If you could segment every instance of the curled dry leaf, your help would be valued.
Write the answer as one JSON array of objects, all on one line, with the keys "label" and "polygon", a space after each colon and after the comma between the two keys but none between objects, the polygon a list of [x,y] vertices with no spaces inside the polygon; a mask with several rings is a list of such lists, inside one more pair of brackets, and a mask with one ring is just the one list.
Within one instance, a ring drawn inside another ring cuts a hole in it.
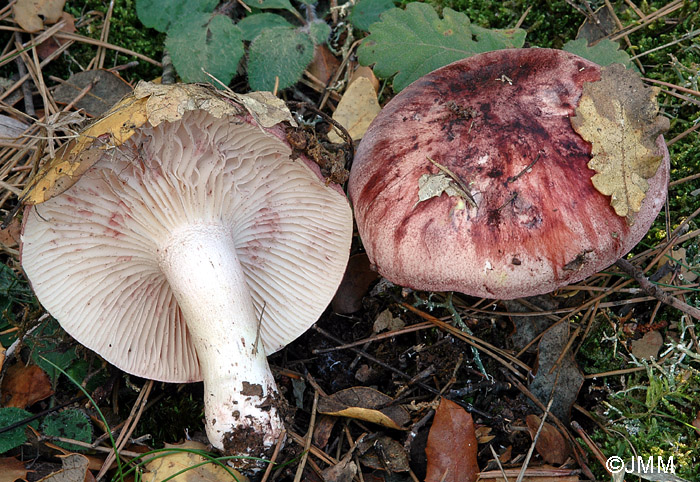
[{"label": "curled dry leaf", "polygon": [[611,196],[611,204],[617,215],[627,218],[629,224],[633,224],[635,213],[639,212],[648,188],[647,180],[654,176],[660,165],[663,157],[655,143],[658,136],[669,129],[669,119],[658,115],[657,88],[645,87],[640,77],[632,71],[619,64],[601,68],[601,81],[585,83],[576,113],[570,120],[574,130],[592,145],[592,158],[587,166],[597,173],[591,178],[595,188],[604,195]]},{"label": "curled dry leaf", "polygon": [[[571,450],[569,443],[561,432],[552,424],[545,422],[540,433],[536,443],[535,448],[538,453],[546,462],[557,465],[563,465],[569,457]],[[537,415],[531,414],[526,417],[526,422],[530,435],[533,440],[542,420]]]},{"label": "curled dry leaf", "polygon": [[[206,451],[206,445],[202,443],[193,441],[187,441],[182,444],[165,444],[165,449],[178,449],[158,458],[151,459],[145,466],[148,471],[143,480],[150,482],[160,482],[166,479],[176,482],[215,482],[227,480],[236,480],[240,482],[248,482],[248,479],[237,471],[229,468],[237,479],[233,479],[227,470],[213,462],[205,463],[208,459],[193,451]],[[173,476],[182,470],[186,470],[181,475]],[[183,451],[179,449],[188,449],[192,451]]]},{"label": "curled dry leaf", "polygon": [[21,28],[27,32],[32,33],[36,32],[42,29],[45,24],[52,24],[57,22],[61,17],[66,0],[18,0],[13,6],[13,12],[15,20]]},{"label": "curled dry leaf", "polygon": [[117,148],[132,136],[136,130],[148,122],[154,127],[165,121],[172,122],[181,119],[184,113],[194,110],[204,110],[217,118],[240,114],[244,108],[264,127],[270,127],[282,121],[288,121],[295,125],[291,114],[281,99],[274,98],[271,93],[257,92],[245,95],[232,93],[226,94],[194,84],[181,84],[174,86],[165,86],[141,81],[132,93],[113,106],[105,115],[57,151],[56,156],[45,164],[38,173],[28,184],[20,197],[20,201],[27,204],[39,204],[67,190],[107,151]]},{"label": "curled dry leaf", "polygon": [[321,398],[318,404],[317,411],[323,414],[341,416],[375,423],[392,429],[401,430],[410,422],[410,417],[407,411],[401,406],[390,405],[392,398],[376,390],[366,387],[352,387],[338,392],[330,396]]},{"label": "curled dry leaf", "polygon": [[2,383],[2,405],[5,407],[12,407],[25,408],[30,406],[39,401],[47,398],[53,394],[49,377],[39,366],[35,365],[27,366],[20,362],[10,367],[4,377]]},{"label": "curled dry leaf", "polygon": [[443,398],[438,407],[430,430],[426,447],[427,465],[426,482],[475,482],[479,472],[477,461],[477,443],[472,416],[455,403]]}]

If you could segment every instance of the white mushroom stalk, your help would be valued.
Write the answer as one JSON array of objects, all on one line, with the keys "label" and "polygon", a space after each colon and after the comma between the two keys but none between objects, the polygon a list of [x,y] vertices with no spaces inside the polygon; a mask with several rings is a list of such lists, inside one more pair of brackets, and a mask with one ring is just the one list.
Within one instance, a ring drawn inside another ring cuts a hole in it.
[{"label": "white mushroom stalk", "polygon": [[[40,302],[74,338],[126,372],[147,378],[171,382],[204,381],[206,428],[211,444],[229,454],[266,457],[283,429],[279,406],[284,406],[265,358],[303,333],[324,312],[344,273],[352,235],[352,214],[342,189],[324,180],[317,166],[302,157],[294,159],[281,125],[263,128],[227,101],[199,86],[162,86],[166,94],[156,99],[145,121],[127,141],[108,149],[93,148],[89,155],[95,164],[67,191],[28,208],[24,214],[21,255],[23,267]],[[174,120],[155,122],[152,117],[179,105],[185,112],[175,111]],[[218,108],[213,111],[196,107],[204,104]],[[190,103],[192,91],[199,97]]]},{"label": "white mushroom stalk", "polygon": [[264,447],[271,447],[281,433],[283,426],[276,407],[276,386],[269,368],[260,336],[261,321],[255,311],[242,267],[237,257],[234,240],[230,230],[220,224],[191,224],[176,230],[160,249],[159,265],[169,284],[184,316],[197,353],[203,377],[207,436],[215,448],[224,449],[225,439],[247,434],[261,436]]}]

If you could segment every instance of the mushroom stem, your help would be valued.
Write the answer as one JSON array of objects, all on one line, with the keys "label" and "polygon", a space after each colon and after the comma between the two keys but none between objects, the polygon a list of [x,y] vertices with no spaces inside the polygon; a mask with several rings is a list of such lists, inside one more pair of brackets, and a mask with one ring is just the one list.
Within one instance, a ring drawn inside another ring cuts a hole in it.
[{"label": "mushroom stem", "polygon": [[206,425],[208,438],[214,447],[241,455],[260,456],[275,443],[284,426],[276,408],[277,391],[258,332],[259,322],[242,268],[237,256],[232,233],[222,225],[198,223],[188,225],[175,230],[159,249],[159,264],[172,289],[184,317],[200,363],[204,382]]}]

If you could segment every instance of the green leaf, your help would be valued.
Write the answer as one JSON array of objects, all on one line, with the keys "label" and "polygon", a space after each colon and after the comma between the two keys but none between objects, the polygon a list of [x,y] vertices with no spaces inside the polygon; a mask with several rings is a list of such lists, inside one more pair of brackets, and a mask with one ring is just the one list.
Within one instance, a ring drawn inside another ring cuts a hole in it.
[{"label": "green leaf", "polygon": [[42,324],[25,339],[27,345],[31,350],[31,359],[45,371],[53,382],[59,374],[54,365],[58,366],[64,370],[68,370],[78,357],[75,346],[67,346],[61,341],[66,335],[54,319],[50,319]]},{"label": "green leaf", "polygon": [[174,67],[184,82],[206,82],[213,83],[211,78],[204,73],[203,69],[223,83],[228,84],[235,74],[239,63],[244,53],[241,30],[226,15],[218,15],[196,14],[173,25],[168,34],[165,45],[171,55]]},{"label": "green leaf", "polygon": [[444,8],[442,21],[431,6],[423,3],[409,3],[405,10],[397,8],[382,13],[381,20],[370,27],[370,35],[364,39],[358,50],[358,58],[362,65],[375,64],[374,71],[376,75],[386,78],[396,74],[393,83],[394,90],[398,92],[421,76],[450,63],[479,53],[500,49],[522,47],[526,34],[522,29],[502,30],[491,30],[472,25],[467,16],[448,8]]},{"label": "green leaf", "polygon": [[238,22],[237,24],[242,33],[242,40],[247,41],[251,41],[256,37],[264,30],[277,27],[285,27],[292,28],[293,26],[283,17],[279,15],[271,13],[261,13],[247,16]]},{"label": "green leaf", "polygon": [[314,43],[309,35],[294,29],[284,28],[276,28],[263,31],[249,46],[248,70],[249,82],[252,90],[273,90],[275,85],[275,77],[279,78],[279,89],[283,89],[296,83],[301,77],[305,69],[313,59],[314,53]]},{"label": "green leaf", "polygon": [[564,50],[594,62],[602,66],[606,66],[615,63],[619,63],[628,68],[633,67],[629,54],[623,50],[619,50],[619,44],[608,39],[603,39],[591,47],[588,46],[588,41],[582,37],[576,40],[569,41],[561,48]]},{"label": "green leaf", "polygon": [[[92,426],[89,419],[82,411],[75,409],[67,409],[60,412],[55,412],[46,416],[41,425],[41,431],[48,436],[68,438],[91,444],[93,435]],[[68,450],[75,451],[86,451],[85,447],[61,441],[56,441],[55,444]]]},{"label": "green leaf", "polygon": [[357,28],[364,31],[369,31],[369,26],[380,20],[380,15],[385,11],[394,7],[393,0],[359,0],[353,8],[348,18],[352,25]]},{"label": "green leaf", "polygon": [[[17,428],[0,434],[0,453],[4,453],[17,447],[26,442],[25,427],[19,427]],[[6,427],[33,416],[30,412],[16,407],[8,407],[6,408],[0,408],[0,427]],[[35,421],[28,424],[36,428],[37,422]]]},{"label": "green leaf", "polygon": [[139,20],[147,27],[154,28],[161,32],[166,32],[172,24],[177,23],[179,19],[187,18],[196,13],[211,13],[218,4],[218,0],[136,0],[136,10]]},{"label": "green leaf", "polygon": [[326,43],[331,32],[331,28],[328,24],[321,20],[317,20],[310,23],[309,28],[309,33],[311,37],[314,44],[319,45]]},{"label": "green leaf", "polygon": [[289,0],[243,0],[243,3],[251,7],[259,9],[282,9],[287,10],[295,14],[298,13],[291,4]]}]

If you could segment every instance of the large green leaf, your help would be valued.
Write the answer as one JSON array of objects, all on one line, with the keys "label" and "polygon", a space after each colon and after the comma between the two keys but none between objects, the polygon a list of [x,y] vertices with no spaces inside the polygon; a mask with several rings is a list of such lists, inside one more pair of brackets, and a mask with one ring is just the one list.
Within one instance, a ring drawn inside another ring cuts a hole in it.
[{"label": "large green leaf", "polygon": [[170,26],[184,18],[189,18],[191,14],[200,13],[211,13],[218,4],[219,0],[136,0],[136,11],[140,21],[147,27],[154,28],[161,32],[166,32]]},{"label": "large green leaf", "polygon": [[393,8],[394,4],[393,0],[359,0],[353,7],[348,19],[353,26],[364,31],[368,31],[370,26],[371,25],[379,20],[382,13],[389,9]]},{"label": "large green leaf", "polygon": [[430,5],[420,3],[409,3],[405,10],[395,8],[382,13],[380,21],[371,25],[370,34],[363,42],[358,50],[358,57],[361,64],[366,65],[375,64],[374,71],[378,76],[386,78],[395,75],[393,86],[395,91],[399,91],[420,77],[440,67],[475,54],[499,49],[523,47],[526,33],[523,29],[492,30],[472,25],[468,16],[445,7],[442,20],[435,11]]},{"label": "large green leaf", "polygon": [[242,0],[245,4],[251,7],[261,9],[282,9],[287,10],[293,13],[297,13],[293,6],[291,4],[289,0]]},{"label": "large green leaf", "polygon": [[283,89],[297,83],[305,69],[313,59],[314,53],[314,45],[311,37],[307,34],[291,28],[276,28],[263,31],[250,45],[248,63],[248,74],[250,87],[254,90],[273,90],[275,85],[275,77],[279,78],[278,89]]},{"label": "large green leaf", "polygon": [[[12,430],[0,434],[0,454],[8,451],[21,445],[26,442],[25,427],[19,427]],[[8,407],[6,408],[0,408],[0,427],[7,427],[15,423],[19,422],[32,416],[31,412],[15,407]],[[35,421],[29,424],[36,429],[38,423]]]},{"label": "large green leaf", "polygon": [[602,66],[606,66],[615,63],[619,63],[628,68],[633,67],[629,54],[623,50],[619,50],[619,44],[608,39],[602,39],[593,46],[588,46],[588,42],[584,37],[579,39],[566,42],[562,49],[594,62]]},{"label": "large green leaf", "polygon": [[184,82],[214,82],[201,70],[203,69],[223,83],[228,84],[235,74],[239,63],[244,53],[241,30],[225,15],[213,15],[198,13],[182,20],[172,26],[168,33],[165,44],[171,55],[175,68]]},{"label": "large green leaf", "polygon": [[267,13],[252,14],[240,20],[237,24],[242,32],[242,39],[246,41],[251,41],[263,31],[267,29],[278,27],[294,27],[283,17],[277,14]]}]

